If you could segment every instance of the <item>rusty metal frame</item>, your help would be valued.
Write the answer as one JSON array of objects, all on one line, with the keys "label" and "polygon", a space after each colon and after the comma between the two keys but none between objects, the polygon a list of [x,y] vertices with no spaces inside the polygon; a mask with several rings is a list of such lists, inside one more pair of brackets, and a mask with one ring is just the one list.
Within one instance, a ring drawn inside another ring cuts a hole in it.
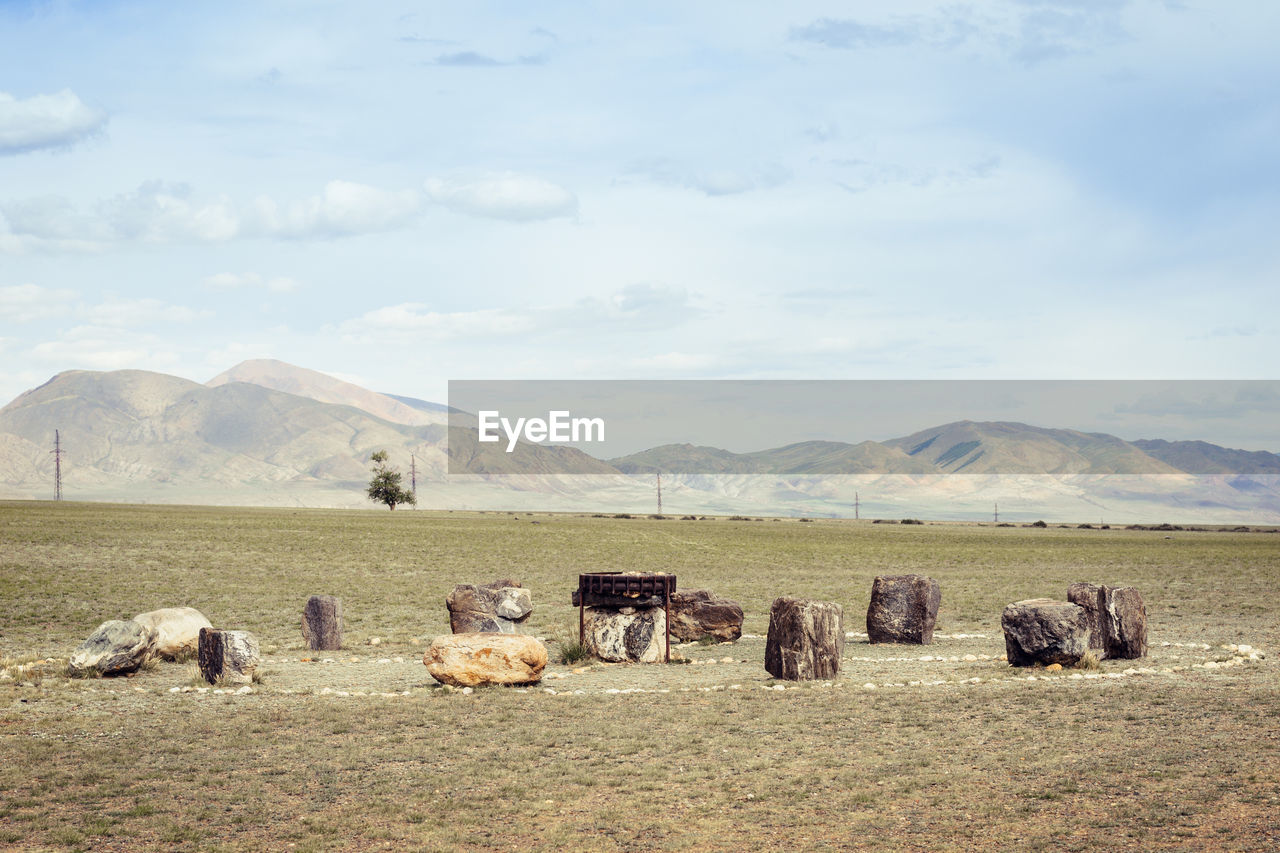
[{"label": "rusty metal frame", "polygon": [[660,595],[663,601],[664,615],[664,630],[665,662],[670,662],[670,610],[671,596],[676,590],[676,576],[668,573],[624,573],[620,571],[587,572],[579,575],[578,595],[579,601],[579,644],[585,643],[585,603],[588,593],[623,596]]}]

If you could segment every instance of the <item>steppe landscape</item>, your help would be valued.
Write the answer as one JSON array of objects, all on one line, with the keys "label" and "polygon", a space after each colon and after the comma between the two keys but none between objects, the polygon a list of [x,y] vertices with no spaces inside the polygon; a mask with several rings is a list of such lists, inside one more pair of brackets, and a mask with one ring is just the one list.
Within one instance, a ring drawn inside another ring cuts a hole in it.
[{"label": "steppe landscape", "polygon": [[[1268,529],[1167,531],[947,524],[889,525],[850,520],[621,518],[555,514],[166,507],[47,502],[0,503],[0,740],[0,844],[13,849],[98,850],[152,849],[765,850],[778,848],[920,850],[1273,850],[1280,842],[1280,684],[1273,656],[1280,639],[1280,535]],[[576,610],[568,603],[578,572],[607,569],[674,572],[683,587],[706,587],[743,602],[745,636],[734,644],[677,646],[686,663],[642,665],[558,664],[557,649],[576,638]],[[1148,602],[1151,653],[1140,661],[1105,660],[1096,671],[1013,669],[1004,662],[999,612],[1011,600],[1062,594],[1079,579],[1136,586]],[[195,605],[219,627],[250,629],[263,644],[263,676],[244,693],[207,687],[191,663],[157,663],[129,678],[69,679],[64,660],[96,624],[152,607]],[[420,661],[426,642],[449,629],[443,599],[454,584],[509,576],[532,590],[535,609],[525,630],[547,639],[553,661],[537,686],[464,691],[437,686]],[[848,637],[841,676],[828,682],[776,683],[761,666],[770,601],[783,593],[841,603]],[[870,645],[860,632],[873,576],[906,571],[929,573],[941,582],[943,597],[933,646]],[[341,652],[311,653],[301,641],[299,614],[313,592],[342,596],[348,633]]]}]

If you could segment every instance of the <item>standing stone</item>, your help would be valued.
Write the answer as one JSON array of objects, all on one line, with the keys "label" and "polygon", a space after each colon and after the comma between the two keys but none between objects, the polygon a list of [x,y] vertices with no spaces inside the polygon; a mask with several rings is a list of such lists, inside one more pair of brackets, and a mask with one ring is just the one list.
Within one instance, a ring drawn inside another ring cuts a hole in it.
[{"label": "standing stone", "polygon": [[517,685],[538,682],[547,663],[547,651],[544,645],[535,638],[522,635],[505,635],[488,632],[445,635],[436,637],[424,655],[423,661],[432,677],[441,683],[461,687],[471,687],[489,684]]},{"label": "standing stone", "polygon": [[1002,615],[1002,625],[1005,637],[1008,663],[1014,666],[1023,666],[1059,664],[1065,667],[1076,665],[1089,649],[1089,625],[1084,609],[1076,604],[1041,598],[1017,602],[1006,606]]},{"label": "standing stone", "polygon": [[1068,599],[1083,607],[1088,615],[1092,632],[1090,647],[1101,651],[1103,659],[1134,659],[1144,657],[1147,652],[1147,625],[1145,603],[1140,593],[1133,587],[1113,587],[1088,583],[1075,583],[1068,588]]},{"label": "standing stone", "polygon": [[742,636],[743,610],[738,602],[721,597],[706,589],[692,589],[672,593],[670,600],[672,636],[682,642],[691,642],[709,636],[721,641],[736,641]]},{"label": "standing stone", "polygon": [[627,662],[650,663],[666,660],[666,616],[662,607],[586,607],[583,612],[583,640],[588,652],[598,659],[609,662]]},{"label": "standing stone", "polygon": [[304,640],[310,650],[340,650],[343,642],[343,615],[341,598],[328,595],[313,595],[308,600],[303,613],[301,627]]},{"label": "standing stone", "polygon": [[199,629],[212,626],[210,622],[200,611],[190,607],[174,607],[154,610],[136,615],[132,619],[144,627],[156,631],[152,646],[152,654],[167,660],[189,659],[197,653]]},{"label": "standing stone", "polygon": [[211,684],[217,684],[220,680],[226,683],[251,683],[253,675],[260,663],[259,646],[255,637],[247,631],[217,630],[210,628],[202,628],[199,633],[198,646],[198,667],[205,680]]},{"label": "standing stone", "polygon": [[449,611],[451,631],[456,634],[464,633],[487,632],[512,634],[517,632],[517,627],[527,619],[533,608],[530,592],[517,581],[502,579],[483,585],[462,584],[455,586],[446,599],[446,605]]},{"label": "standing stone", "polygon": [[844,645],[843,608],[835,603],[784,597],[779,597],[772,604],[765,653],[765,668],[773,677],[788,680],[814,680],[835,678],[839,674]]},{"label": "standing stone", "polygon": [[1091,583],[1075,583],[1068,586],[1067,597],[1069,602],[1076,604],[1084,609],[1090,630],[1089,648],[1105,652],[1105,632],[1102,617],[1105,606],[1105,587]]},{"label": "standing stone", "polygon": [[1106,657],[1114,659],[1137,659],[1145,656],[1147,652],[1147,624],[1145,603],[1137,589],[1130,587],[1106,587],[1104,606],[1105,644]]},{"label": "standing stone", "polygon": [[83,676],[95,669],[99,675],[106,676],[126,674],[137,671],[150,656],[155,634],[153,630],[132,620],[110,620],[101,624],[68,658],[68,671],[74,676]]},{"label": "standing stone", "polygon": [[891,576],[877,576],[874,580],[866,621],[870,643],[894,643],[931,644],[941,597],[939,582],[934,579],[916,574]]}]

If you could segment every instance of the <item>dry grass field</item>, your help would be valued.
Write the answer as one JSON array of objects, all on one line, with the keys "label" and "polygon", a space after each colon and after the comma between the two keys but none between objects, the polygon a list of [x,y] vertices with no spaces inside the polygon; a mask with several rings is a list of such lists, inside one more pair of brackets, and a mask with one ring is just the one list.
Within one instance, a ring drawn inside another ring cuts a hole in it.
[{"label": "dry grass field", "polygon": [[[9,502],[0,506],[0,846],[22,850],[985,850],[1274,850],[1280,848],[1280,598],[1280,534],[1011,528],[953,524],[885,525],[846,521],[687,521],[552,515],[125,506]],[[443,599],[454,584],[511,576],[533,590],[535,609],[527,630],[556,643],[576,636],[576,612],[568,603],[578,572],[605,569],[674,571],[682,588],[707,587],[743,603],[748,636],[736,644],[682,649],[694,665],[550,667],[544,683],[529,689],[441,690],[419,662],[426,641],[448,629]],[[873,576],[909,571],[931,574],[943,585],[938,640],[933,647],[885,647],[850,638],[841,680],[779,689],[762,668],[770,601],[784,593],[842,603],[847,631],[861,631]],[[60,663],[100,621],[181,603],[197,607],[219,627],[250,629],[264,646],[264,678],[248,696],[193,689],[191,664],[160,664],[131,678],[71,680]],[[1152,652],[1149,661],[1106,661],[1096,674],[1028,672],[1005,666],[998,616],[1006,602],[1064,593],[1077,580],[1138,586],[1148,603]],[[322,661],[301,661],[300,610],[313,592],[340,595],[346,612],[347,648]],[[1232,644],[1264,650],[1266,659],[1240,662]]]}]

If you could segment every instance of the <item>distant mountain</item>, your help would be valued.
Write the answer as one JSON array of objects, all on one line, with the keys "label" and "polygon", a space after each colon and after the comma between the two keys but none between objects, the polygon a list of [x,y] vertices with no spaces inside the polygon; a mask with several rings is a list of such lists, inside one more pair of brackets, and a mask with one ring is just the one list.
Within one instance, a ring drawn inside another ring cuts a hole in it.
[{"label": "distant mountain", "polygon": [[[1003,518],[1038,517],[1107,521],[1218,520],[1239,524],[1280,517],[1280,456],[1229,449],[1202,442],[1124,441],[1114,436],[1004,422],[955,422],[884,442],[805,441],[748,454],[688,444],[663,445],[613,460],[599,460],[573,448],[523,444],[512,455],[496,444],[479,444],[474,429],[445,429],[444,406],[374,392],[289,364],[259,361],[241,364],[206,385],[148,371],[67,371],[0,408],[0,498],[51,497],[54,429],[61,435],[65,493],[76,499],[260,505],[370,506],[364,497],[371,452],[384,448],[409,481],[411,465],[424,505],[443,508],[570,509],[653,512],[653,473],[661,472],[667,512],[848,515],[857,496],[864,517],[988,518],[995,501]],[[399,422],[378,412],[401,418],[430,418],[430,423]],[[466,469],[478,476],[450,477],[450,470]]]},{"label": "distant mountain", "polygon": [[440,413],[447,414],[460,411],[447,405],[423,400],[416,398],[387,393],[383,395],[417,410],[432,413]]},{"label": "distant mountain", "polygon": [[916,459],[929,462],[937,473],[994,474],[1044,473],[1057,475],[1078,474],[1176,474],[1179,469],[1149,455],[1133,444],[1107,434],[1043,428],[1020,423],[960,421],[924,430],[905,437],[885,442],[887,446],[897,448]]},{"label": "distant mountain", "polygon": [[871,441],[855,444],[827,441],[808,441],[762,451],[740,454],[712,447],[681,444],[665,445],[608,461],[615,467],[628,474],[667,472],[734,475],[839,475],[873,473],[916,474],[937,473],[936,467],[924,460],[916,460],[901,450]]},{"label": "distant mountain", "polygon": [[1183,471],[1202,475],[1225,474],[1257,474],[1280,475],[1280,455],[1264,451],[1248,451],[1224,448],[1204,441],[1168,441],[1156,439],[1133,441],[1133,445],[1141,449],[1149,455]]},{"label": "distant mountain", "polygon": [[[65,478],[85,492],[112,485],[119,488],[145,482],[182,486],[187,489],[248,488],[294,484],[339,483],[351,489],[367,481],[369,454],[382,448],[405,460],[412,451],[440,443],[446,431],[441,425],[412,426],[393,423],[350,406],[329,404],[239,381],[210,387],[163,374],[129,370],[112,372],[69,371],[18,397],[0,411],[0,435],[6,435],[0,480],[12,484],[45,483],[53,465],[48,453],[55,427],[66,451]],[[425,467],[443,468],[443,453],[437,450],[434,464],[424,452]]]},{"label": "distant mountain", "polygon": [[242,362],[213,378],[206,384],[211,388],[234,382],[243,382],[312,399],[320,402],[349,405],[394,423],[418,426],[446,423],[448,407],[411,398],[400,398],[378,393],[322,373],[271,359],[256,359]]}]

